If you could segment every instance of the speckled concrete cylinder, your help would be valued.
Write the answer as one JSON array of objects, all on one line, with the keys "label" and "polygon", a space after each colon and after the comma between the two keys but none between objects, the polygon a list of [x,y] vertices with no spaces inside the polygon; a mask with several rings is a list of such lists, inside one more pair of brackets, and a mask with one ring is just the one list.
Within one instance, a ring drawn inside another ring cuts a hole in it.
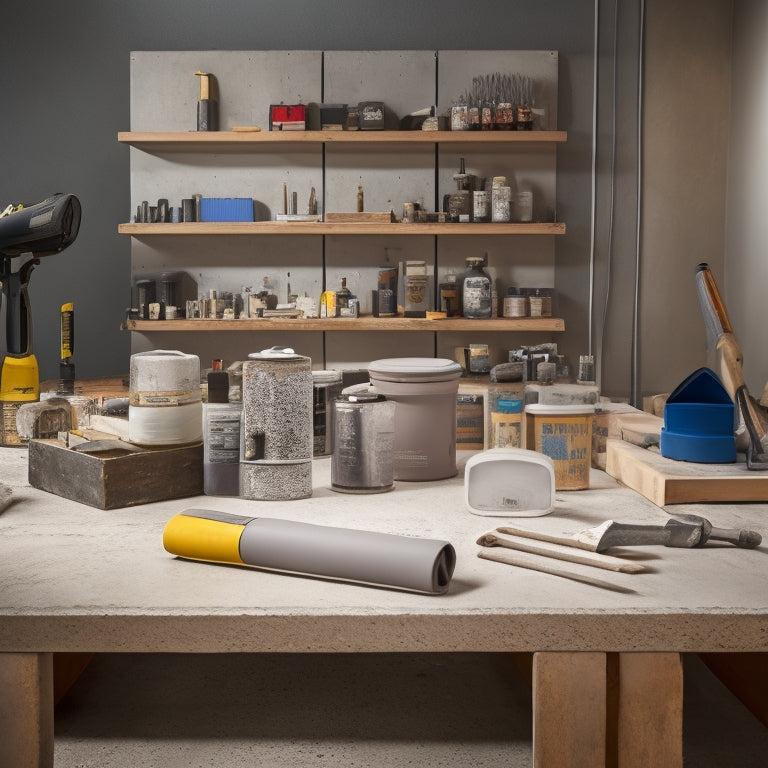
[{"label": "speckled concrete cylinder", "polygon": [[242,398],[243,402],[243,421],[240,468],[240,495],[245,498],[259,500],[285,500],[305,498],[312,495],[313,418],[311,358],[285,352],[266,351],[252,354],[243,366]]}]

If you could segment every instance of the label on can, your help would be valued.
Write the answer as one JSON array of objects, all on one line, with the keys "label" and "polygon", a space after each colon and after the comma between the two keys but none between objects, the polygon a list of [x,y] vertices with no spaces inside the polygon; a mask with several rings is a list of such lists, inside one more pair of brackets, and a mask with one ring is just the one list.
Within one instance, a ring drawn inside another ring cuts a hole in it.
[{"label": "label on can", "polygon": [[209,406],[207,413],[208,419],[208,428],[205,449],[206,455],[205,459],[207,463],[238,463],[240,456],[240,408],[225,411],[212,413],[213,409]]},{"label": "label on can", "polygon": [[190,390],[174,390],[172,391],[143,391],[131,392],[129,398],[129,402],[131,406],[152,407],[158,407],[179,406],[200,401],[200,394],[199,389],[197,392]]}]

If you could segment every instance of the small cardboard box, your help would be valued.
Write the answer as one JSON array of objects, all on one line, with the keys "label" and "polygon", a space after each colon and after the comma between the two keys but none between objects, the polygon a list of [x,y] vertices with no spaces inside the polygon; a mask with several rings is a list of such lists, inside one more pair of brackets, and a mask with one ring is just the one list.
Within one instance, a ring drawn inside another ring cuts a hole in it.
[{"label": "small cardboard box", "polygon": [[144,448],[136,452],[116,451],[94,454],[73,450],[64,446],[56,440],[34,439],[29,442],[29,459],[28,478],[31,486],[75,501],[106,510],[189,496],[203,494],[203,444],[199,443],[176,447]]}]

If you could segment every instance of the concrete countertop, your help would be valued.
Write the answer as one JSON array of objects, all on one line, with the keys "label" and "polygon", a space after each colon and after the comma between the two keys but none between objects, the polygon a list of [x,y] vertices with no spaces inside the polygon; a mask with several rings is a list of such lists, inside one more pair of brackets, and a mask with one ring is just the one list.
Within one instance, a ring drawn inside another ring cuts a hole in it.
[{"label": "concrete countertop", "polygon": [[[677,505],[663,510],[598,470],[593,470],[589,491],[558,492],[554,513],[538,518],[478,517],[467,512],[464,502],[463,469],[470,452],[459,452],[459,475],[451,480],[425,483],[398,483],[392,492],[376,495],[342,495],[330,490],[330,458],[313,462],[314,492],[310,499],[288,502],[260,502],[224,497],[192,497],[104,512],[30,487],[27,480],[27,450],[0,447],[0,480],[12,486],[15,500],[0,516],[0,651],[165,651],[172,652],[291,651],[295,652],[596,650],[611,651],[768,651],[768,545],[745,551],[727,545],[690,550],[652,546],[633,549],[631,558],[648,566],[647,573],[621,574],[553,560],[546,561],[635,591],[621,593],[477,558],[477,536],[506,523],[556,534],[571,534],[608,520],[664,525],[671,512],[695,512],[721,527],[752,528],[768,538],[768,504]],[[162,547],[162,531],[170,517],[191,507],[449,540],[457,550],[457,566],[448,595],[430,596],[231,566],[185,561],[169,555]]]}]

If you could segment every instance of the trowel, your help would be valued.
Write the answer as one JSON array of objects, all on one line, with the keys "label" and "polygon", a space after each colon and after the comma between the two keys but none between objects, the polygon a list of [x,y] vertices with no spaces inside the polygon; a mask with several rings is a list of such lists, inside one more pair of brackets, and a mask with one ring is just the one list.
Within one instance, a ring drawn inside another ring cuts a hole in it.
[{"label": "trowel", "polygon": [[689,548],[700,547],[709,541],[730,543],[741,548],[755,548],[762,542],[762,536],[755,531],[745,530],[716,528],[705,518],[690,514],[681,514],[672,518],[663,526],[619,523],[609,519],[598,526],[577,533],[572,536],[555,536],[539,532],[508,527],[502,527],[495,529],[500,533],[569,546],[593,552],[603,552],[613,547],[656,545],[679,548]]}]

